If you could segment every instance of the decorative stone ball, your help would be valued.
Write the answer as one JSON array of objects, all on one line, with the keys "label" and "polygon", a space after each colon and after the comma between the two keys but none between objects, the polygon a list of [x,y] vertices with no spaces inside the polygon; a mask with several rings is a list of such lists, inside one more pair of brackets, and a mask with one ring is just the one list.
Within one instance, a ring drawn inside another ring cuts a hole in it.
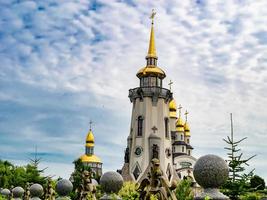
[{"label": "decorative stone ball", "polygon": [[24,193],[24,189],[21,187],[16,187],[12,189],[12,193],[14,198],[21,198],[22,197]]},{"label": "decorative stone ball", "polygon": [[30,189],[30,193],[32,197],[41,197],[43,193],[43,187],[39,184],[33,184],[32,186],[31,184],[29,191]]},{"label": "decorative stone ball", "polygon": [[217,188],[220,186],[228,179],[229,171],[227,163],[220,157],[215,155],[207,155],[200,157],[195,164],[193,171],[194,177],[198,184],[202,186],[204,189],[207,188]]},{"label": "decorative stone ball", "polygon": [[59,195],[60,196],[66,196],[71,192],[73,188],[73,184],[71,183],[72,182],[66,179],[61,179],[63,180],[58,181],[56,185],[56,191]]},{"label": "decorative stone ball", "polygon": [[123,184],[123,180],[122,176],[118,173],[113,171],[110,171],[103,174],[100,179],[100,184],[104,191],[105,192],[109,194],[112,193],[116,193],[122,188]]},{"label": "decorative stone ball", "polygon": [[2,188],[1,193],[3,196],[7,196],[11,194],[9,193],[11,193],[9,189],[3,189]]}]

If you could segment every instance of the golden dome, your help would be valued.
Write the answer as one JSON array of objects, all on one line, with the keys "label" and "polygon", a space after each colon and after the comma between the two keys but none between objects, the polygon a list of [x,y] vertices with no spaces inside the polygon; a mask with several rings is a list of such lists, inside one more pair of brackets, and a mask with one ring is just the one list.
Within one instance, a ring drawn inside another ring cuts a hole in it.
[{"label": "golden dome", "polygon": [[102,163],[100,158],[98,156],[94,155],[87,155],[85,154],[80,157],[80,158],[82,162],[95,163]]},{"label": "golden dome", "polygon": [[86,146],[89,147],[93,147],[94,145],[94,136],[91,129],[90,129],[87,135],[86,140]]},{"label": "golden dome", "polygon": [[163,79],[164,78],[166,77],[165,72],[160,68],[156,66],[152,65],[147,65],[149,66],[144,67],[137,72],[136,76],[139,78],[151,75],[154,75]]},{"label": "golden dome", "polygon": [[176,103],[174,99],[172,99],[169,104],[169,110],[172,111],[176,111],[177,109]]},{"label": "golden dome", "polygon": [[181,117],[179,117],[176,123],[176,131],[183,132],[184,132],[184,123]]},{"label": "golden dome", "polygon": [[184,128],[185,132],[185,136],[190,136],[191,135],[190,130],[189,124],[186,122],[185,121]]}]

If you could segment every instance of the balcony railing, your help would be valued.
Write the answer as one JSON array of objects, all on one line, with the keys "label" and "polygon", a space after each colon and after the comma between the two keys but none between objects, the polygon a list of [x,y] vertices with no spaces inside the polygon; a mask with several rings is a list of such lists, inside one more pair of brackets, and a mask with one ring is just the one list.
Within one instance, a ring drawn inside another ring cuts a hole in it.
[{"label": "balcony railing", "polygon": [[168,89],[155,86],[151,87],[139,87],[132,89],[129,90],[129,97],[131,101],[137,98],[149,97],[156,98],[165,98],[163,99],[167,100],[171,98],[172,98],[172,93]]}]

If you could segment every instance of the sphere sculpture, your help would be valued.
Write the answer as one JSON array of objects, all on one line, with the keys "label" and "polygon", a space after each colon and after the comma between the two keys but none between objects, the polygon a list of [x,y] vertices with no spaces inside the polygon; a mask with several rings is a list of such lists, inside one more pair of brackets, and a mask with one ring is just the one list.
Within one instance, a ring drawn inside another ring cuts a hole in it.
[{"label": "sphere sculpture", "polygon": [[39,200],[40,198],[43,194],[43,187],[39,184],[35,184],[31,185],[29,191],[30,189],[31,198],[32,196],[31,200]]},{"label": "sphere sculpture", "polygon": [[1,195],[6,196],[6,197],[10,195],[11,193],[9,189],[2,189],[1,191]]},{"label": "sphere sculpture", "polygon": [[16,187],[12,189],[13,198],[17,200],[22,199],[24,193],[24,189],[21,187]]},{"label": "sphere sculpture", "polygon": [[56,185],[56,192],[57,192],[59,196],[68,196],[70,192],[71,192],[73,188],[73,184],[68,180],[67,179],[63,179],[59,181],[58,181]]},{"label": "sphere sculpture", "polygon": [[[117,194],[122,187],[123,185],[123,180],[122,176],[118,173],[116,172],[110,171],[103,174],[100,179],[100,184],[106,194],[100,199],[103,200],[110,199],[110,198],[109,194],[113,193]],[[121,198],[117,196],[116,199],[121,199]]]},{"label": "sphere sculpture", "polygon": [[195,164],[193,171],[194,177],[198,184],[204,188],[204,192],[194,198],[197,199],[205,199],[207,196],[215,200],[222,200],[229,199],[228,197],[219,192],[218,188],[228,179],[229,171],[227,163],[220,157],[215,155],[207,155],[200,157]]}]

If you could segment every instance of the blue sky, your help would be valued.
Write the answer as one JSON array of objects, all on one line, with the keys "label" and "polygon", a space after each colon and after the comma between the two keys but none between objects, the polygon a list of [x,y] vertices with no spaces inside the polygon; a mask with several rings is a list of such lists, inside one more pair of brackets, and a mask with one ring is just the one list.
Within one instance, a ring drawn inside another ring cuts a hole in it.
[{"label": "blue sky", "polygon": [[155,23],[156,44],[159,60],[158,64],[166,73],[165,88],[170,79],[174,82],[172,87],[177,104],[181,103],[184,108],[189,110],[189,119],[192,135],[192,144],[195,148],[193,154],[197,157],[205,154],[212,153],[225,157],[223,138],[229,134],[230,130],[229,112],[233,113],[236,138],[249,137],[241,146],[246,156],[257,154],[249,166],[256,169],[256,173],[267,179],[266,165],[267,99],[267,2],[263,0],[230,0],[146,1],[122,1],[104,0],[98,1],[76,0],[50,0],[36,1],[5,0],[0,2],[0,154],[0,158],[10,160],[17,164],[24,164],[32,154],[36,145],[43,160],[42,166],[48,166],[47,173],[59,176],[68,177],[73,168],[72,161],[84,153],[84,140],[88,130],[90,120],[94,121],[93,128],[96,140],[96,154],[100,156],[104,163],[104,170],[115,170],[121,167],[123,162],[123,154],[130,128],[131,104],[128,98],[128,89],[138,86],[138,80],[135,75],[138,70],[145,65],[145,58],[148,45],[150,23],[149,16],[153,7],[157,12]]}]

